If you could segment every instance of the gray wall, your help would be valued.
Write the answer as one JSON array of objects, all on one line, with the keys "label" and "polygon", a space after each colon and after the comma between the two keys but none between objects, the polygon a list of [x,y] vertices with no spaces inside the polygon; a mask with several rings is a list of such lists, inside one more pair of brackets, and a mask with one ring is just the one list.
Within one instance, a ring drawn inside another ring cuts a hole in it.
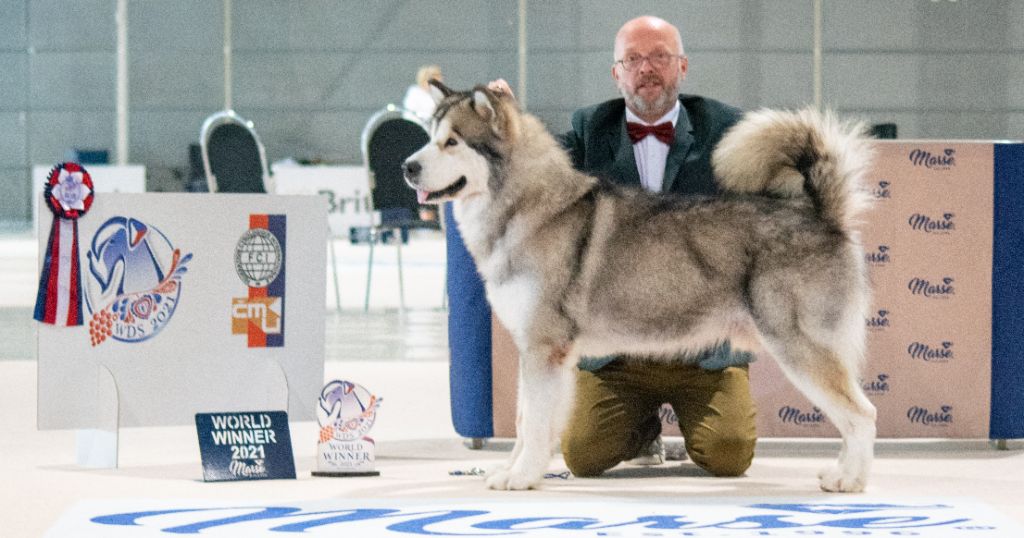
[{"label": "gray wall", "polygon": [[[451,86],[465,87],[501,76],[517,87],[517,2],[513,0],[411,1],[233,0],[233,104],[236,111],[254,122],[272,161],[285,157],[359,163],[359,134],[368,117],[387,103],[400,101],[419,64],[440,63]],[[824,100],[829,107],[873,122],[896,121],[901,138],[1023,138],[1024,130],[1024,0],[824,0]],[[528,106],[555,130],[565,129],[572,109],[616,96],[610,76],[612,38],[622,21],[644,12],[661,16],[680,26],[692,69],[683,91],[704,94],[747,108],[800,106],[812,102],[812,0],[718,0],[658,1],[576,0],[559,2],[531,0],[528,11]],[[70,147],[107,148],[115,148],[115,0],[0,0],[0,186],[0,223],[26,223],[30,215],[30,166],[59,162]],[[223,13],[221,0],[129,0],[129,161],[147,165],[151,190],[180,190],[187,170],[187,145],[197,141],[202,120],[223,107]]]}]

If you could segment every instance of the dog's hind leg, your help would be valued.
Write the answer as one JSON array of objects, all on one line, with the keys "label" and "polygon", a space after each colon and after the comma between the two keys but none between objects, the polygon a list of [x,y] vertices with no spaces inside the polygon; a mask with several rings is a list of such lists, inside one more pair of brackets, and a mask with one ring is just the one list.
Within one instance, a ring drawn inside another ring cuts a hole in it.
[{"label": "dog's hind leg", "polygon": [[568,420],[575,387],[576,362],[572,358],[568,347],[537,346],[537,349],[520,350],[520,382],[517,421],[517,438],[508,469],[499,468],[487,477],[487,484],[491,489],[508,490],[530,489],[539,485],[547,468],[561,432]]},{"label": "dog's hind leg", "polygon": [[819,344],[799,332],[782,338],[767,338],[771,351],[788,377],[803,394],[831,420],[842,436],[842,447],[837,463],[819,472],[819,485],[824,491],[845,492],[860,492],[865,488],[872,460],[876,429],[876,410],[863,392],[859,382],[857,370],[858,358],[851,352],[844,356],[841,351]]}]

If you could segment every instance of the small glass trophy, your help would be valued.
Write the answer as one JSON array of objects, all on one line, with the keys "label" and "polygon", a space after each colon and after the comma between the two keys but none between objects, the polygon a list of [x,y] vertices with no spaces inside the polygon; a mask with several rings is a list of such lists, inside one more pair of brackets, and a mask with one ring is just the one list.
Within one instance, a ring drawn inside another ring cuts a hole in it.
[{"label": "small glass trophy", "polygon": [[375,441],[367,435],[374,424],[377,410],[382,400],[360,385],[346,380],[334,380],[327,383],[321,391],[318,403],[317,414],[320,430],[317,454],[317,470],[311,472],[313,476],[339,477],[358,476],[378,476],[380,472],[375,470]]}]

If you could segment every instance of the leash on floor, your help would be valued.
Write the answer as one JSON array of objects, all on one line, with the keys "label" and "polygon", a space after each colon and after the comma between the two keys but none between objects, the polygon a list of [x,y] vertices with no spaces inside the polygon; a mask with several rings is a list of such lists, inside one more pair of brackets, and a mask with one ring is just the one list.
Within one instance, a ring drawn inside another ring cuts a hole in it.
[{"label": "leash on floor", "polygon": [[[486,471],[482,468],[478,467],[474,467],[468,470],[452,470],[447,473],[451,476],[482,476],[486,475]],[[561,479],[565,480],[569,479],[572,475],[568,470],[560,473],[546,473],[543,478],[550,479]]]}]

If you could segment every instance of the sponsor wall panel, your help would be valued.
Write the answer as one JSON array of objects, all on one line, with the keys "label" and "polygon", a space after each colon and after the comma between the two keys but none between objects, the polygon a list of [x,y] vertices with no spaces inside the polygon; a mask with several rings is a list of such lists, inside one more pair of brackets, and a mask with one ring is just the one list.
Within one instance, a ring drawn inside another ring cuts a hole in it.
[{"label": "sponsor wall panel", "polygon": [[[874,297],[866,324],[868,332],[867,360],[863,374],[863,388],[877,408],[879,437],[988,437],[991,375],[991,284],[993,216],[993,147],[991,143],[899,142],[878,142],[877,155],[867,179],[874,203],[864,217],[863,240]],[[774,361],[762,360],[751,365],[752,389],[759,407],[758,428],[760,436],[836,436],[837,431],[785,378]]]},{"label": "sponsor wall panel", "polygon": [[[98,379],[109,369],[117,389],[120,426],[192,425],[195,413],[275,409],[287,410],[292,420],[311,420],[323,378],[326,245],[326,201],[320,196],[280,196],[233,194],[101,194],[79,224],[79,233],[85,325],[77,327],[38,326],[38,425],[40,429],[89,428],[107,425],[96,402],[110,396],[97,393]],[[41,253],[45,251],[49,220],[47,216],[40,224]]]},{"label": "sponsor wall panel", "polygon": [[[931,141],[877,141],[877,153],[865,181],[873,202],[862,218],[862,240],[873,296],[866,320],[867,350],[861,387],[878,410],[878,437],[989,438],[992,401],[992,280],[994,223],[994,143]],[[750,365],[752,390],[758,409],[757,428],[760,437],[837,437],[839,432],[795,389],[774,361],[761,359]],[[494,435],[514,436],[514,406],[497,405],[514,395],[514,385],[503,387],[497,380],[516,378],[495,375]],[[515,353],[506,329],[494,321],[494,372],[507,370]],[[664,435],[680,435],[674,411],[666,404],[661,412]],[[1017,398],[1012,393],[1000,397]]]}]

